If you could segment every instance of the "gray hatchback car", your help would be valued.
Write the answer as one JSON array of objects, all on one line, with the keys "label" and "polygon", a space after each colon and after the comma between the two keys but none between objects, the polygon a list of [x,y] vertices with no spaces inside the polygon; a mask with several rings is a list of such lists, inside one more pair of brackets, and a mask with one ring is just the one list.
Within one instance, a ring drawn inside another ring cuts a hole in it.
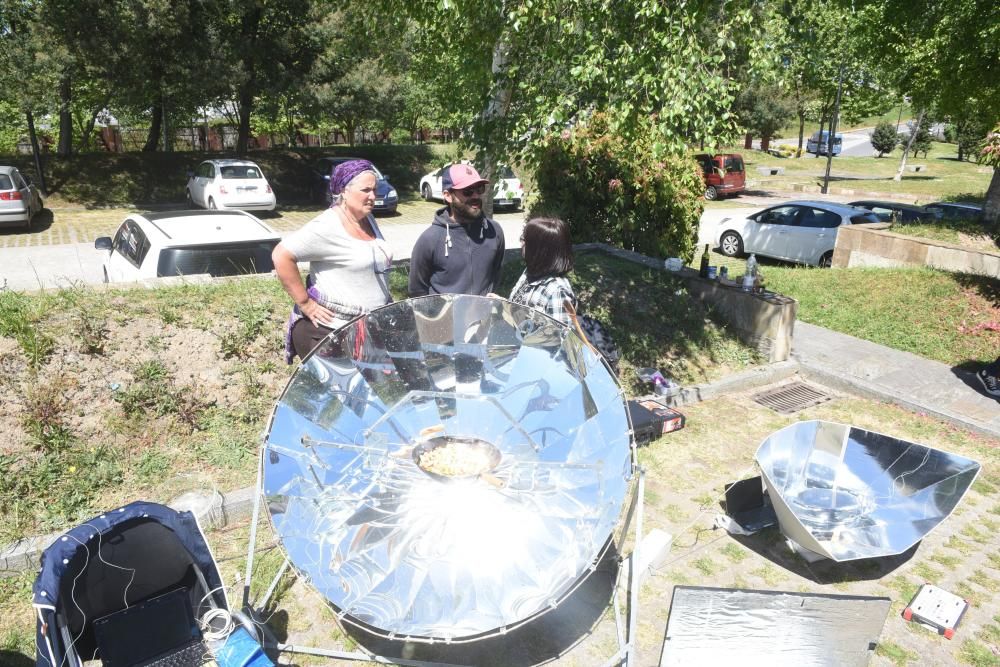
[{"label": "gray hatchback car", "polygon": [[31,181],[30,177],[21,173],[16,167],[8,166],[0,166],[0,226],[22,226],[26,229],[31,229],[33,219],[43,208],[42,198],[39,190]]}]

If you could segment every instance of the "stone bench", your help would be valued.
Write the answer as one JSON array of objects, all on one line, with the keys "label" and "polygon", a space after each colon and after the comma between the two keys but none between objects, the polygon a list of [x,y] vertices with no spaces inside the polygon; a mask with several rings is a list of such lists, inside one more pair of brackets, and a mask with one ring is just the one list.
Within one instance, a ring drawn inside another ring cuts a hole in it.
[{"label": "stone bench", "polygon": [[784,173],[784,168],[780,167],[758,166],[756,169],[758,173],[765,175],[779,175]]}]

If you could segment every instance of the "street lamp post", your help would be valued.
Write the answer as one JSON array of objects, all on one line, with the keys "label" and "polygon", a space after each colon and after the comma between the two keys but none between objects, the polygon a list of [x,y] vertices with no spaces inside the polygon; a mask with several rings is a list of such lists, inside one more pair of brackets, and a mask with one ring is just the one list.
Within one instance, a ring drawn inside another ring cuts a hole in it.
[{"label": "street lamp post", "polygon": [[824,180],[821,192],[827,194],[833,154],[833,149],[835,142],[836,131],[839,119],[839,108],[841,96],[844,68],[843,60],[840,65],[838,79],[838,85],[835,102],[829,133],[827,148],[827,162],[825,171]]}]

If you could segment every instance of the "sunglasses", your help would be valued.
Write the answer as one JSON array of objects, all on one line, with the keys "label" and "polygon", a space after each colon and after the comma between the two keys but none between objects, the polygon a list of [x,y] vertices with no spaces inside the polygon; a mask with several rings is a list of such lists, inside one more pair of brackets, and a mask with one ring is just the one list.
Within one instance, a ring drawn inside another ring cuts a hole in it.
[{"label": "sunglasses", "polygon": [[464,197],[469,197],[475,194],[480,195],[484,194],[486,190],[486,184],[480,184],[478,185],[472,186],[458,190]]}]

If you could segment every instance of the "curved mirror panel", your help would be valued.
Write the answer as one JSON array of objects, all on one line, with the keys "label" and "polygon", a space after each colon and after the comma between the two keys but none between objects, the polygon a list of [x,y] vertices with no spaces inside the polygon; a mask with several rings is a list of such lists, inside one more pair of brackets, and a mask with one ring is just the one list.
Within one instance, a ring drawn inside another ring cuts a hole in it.
[{"label": "curved mirror panel", "polygon": [[783,533],[802,547],[836,561],[887,556],[905,552],[951,514],[980,471],[980,464],[974,460],[890,436],[842,424],[820,421],[805,421],[785,427],[765,439],[754,456],[761,470]]},{"label": "curved mirror panel", "polygon": [[558,604],[598,561],[620,521],[634,464],[627,410],[621,388],[604,363],[573,331],[536,311],[496,298],[448,295],[424,297],[387,305],[331,334],[297,369],[276,406],[263,451],[263,488],[272,523],[292,564],[327,598],[345,620],[392,635],[449,640],[479,638],[515,625]]}]

